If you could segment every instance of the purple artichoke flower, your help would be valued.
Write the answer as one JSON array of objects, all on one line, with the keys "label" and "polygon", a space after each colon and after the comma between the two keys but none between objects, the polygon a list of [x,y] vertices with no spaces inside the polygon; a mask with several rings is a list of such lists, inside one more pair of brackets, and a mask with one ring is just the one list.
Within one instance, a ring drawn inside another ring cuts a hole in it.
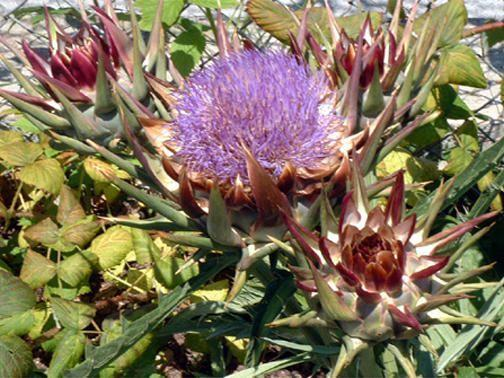
[{"label": "purple artichoke flower", "polygon": [[175,109],[177,115],[171,127],[174,134],[175,158],[188,168],[189,173],[217,179],[221,182],[235,182],[238,178],[247,184],[248,178],[245,151],[249,151],[263,168],[275,177],[279,177],[288,165],[310,171],[327,168],[342,134],[342,119],[334,113],[327,81],[323,73],[313,73],[307,65],[298,62],[294,56],[279,52],[261,52],[257,50],[249,50],[218,59],[209,66],[194,74],[178,94]]}]

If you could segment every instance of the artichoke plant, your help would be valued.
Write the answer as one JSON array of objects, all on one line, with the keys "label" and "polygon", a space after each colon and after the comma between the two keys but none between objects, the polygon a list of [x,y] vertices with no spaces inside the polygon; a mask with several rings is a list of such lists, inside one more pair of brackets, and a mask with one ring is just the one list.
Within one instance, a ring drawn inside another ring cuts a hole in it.
[{"label": "artichoke plant", "polygon": [[[142,108],[146,111],[142,102],[147,100],[147,89],[142,70],[142,56],[141,51],[146,49],[135,28],[133,41],[120,27],[111,7],[104,9],[93,7],[94,15],[101,21],[101,25],[91,23],[85,14],[80,29],[73,35],[68,34],[45,8],[45,16],[49,55],[47,59],[41,55],[25,40],[22,44],[22,51],[2,40],[11,51],[21,59],[39,82],[40,87],[28,79],[11,63],[5,57],[1,57],[2,61],[17,79],[25,93],[1,90],[0,95],[20,111],[41,130],[50,131],[59,139],[72,142],[72,140],[83,141],[89,139],[107,145],[113,145],[124,136],[117,105],[119,96],[134,109]],[[149,48],[151,62],[157,60],[157,51],[156,38],[152,38]],[[132,12],[132,24],[136,25],[134,12]]]},{"label": "artichoke plant", "polygon": [[[449,188],[441,187],[429,210],[428,217],[418,220],[415,213],[405,215],[405,190],[403,172],[397,173],[395,182],[385,207],[377,206],[371,209],[362,178],[354,170],[353,189],[343,198],[339,220],[324,227],[325,235],[318,235],[305,229],[290,218],[285,218],[297,246],[307,259],[310,268],[292,267],[298,279],[298,286],[312,298],[312,307],[317,311],[311,314],[331,324],[336,324],[350,337],[372,342],[394,339],[410,338],[424,332],[424,327],[430,323],[478,323],[478,319],[454,316],[448,309],[443,311],[443,307],[449,303],[467,297],[463,294],[451,294],[450,290],[464,281],[458,278],[448,281],[439,274],[450,261],[450,256],[438,254],[477,225],[495,216],[495,212],[482,215],[431,236],[432,226]],[[489,269],[494,265],[490,265],[472,272],[466,279]],[[470,241],[463,248],[470,248]]]}]

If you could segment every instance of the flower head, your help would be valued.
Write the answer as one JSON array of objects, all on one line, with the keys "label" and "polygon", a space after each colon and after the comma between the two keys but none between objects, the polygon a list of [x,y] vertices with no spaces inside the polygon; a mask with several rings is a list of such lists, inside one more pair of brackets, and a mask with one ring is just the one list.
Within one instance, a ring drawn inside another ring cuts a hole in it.
[{"label": "flower head", "polygon": [[177,115],[173,125],[176,157],[193,173],[225,181],[233,182],[239,177],[247,183],[247,169],[245,149],[251,152],[260,165],[274,176],[278,177],[289,163],[297,168],[319,169],[329,156],[334,153],[338,130],[342,127],[339,117],[333,113],[328,98],[329,94],[326,80],[322,73],[312,73],[306,65],[298,63],[295,57],[281,52],[264,52],[249,50],[218,59],[210,66],[194,74],[178,95],[175,108]]},{"label": "flower head", "polygon": [[[370,210],[362,184],[362,179],[354,180],[354,189],[343,200],[338,230],[320,238],[286,217],[288,228],[309,259],[311,270],[294,268],[301,288],[317,296],[325,316],[337,321],[343,330],[350,336],[368,340],[381,340],[402,336],[408,332],[421,332],[423,328],[422,322],[430,322],[429,310],[462,297],[450,294],[442,287],[446,284],[437,274],[449,261],[449,257],[436,255],[439,250],[471,230],[476,225],[492,217],[495,213],[486,214],[429,237],[431,222],[417,222],[415,213],[404,218],[404,186],[403,175],[399,172],[385,210],[379,207]],[[442,200],[447,190],[439,192],[438,199]]]}]

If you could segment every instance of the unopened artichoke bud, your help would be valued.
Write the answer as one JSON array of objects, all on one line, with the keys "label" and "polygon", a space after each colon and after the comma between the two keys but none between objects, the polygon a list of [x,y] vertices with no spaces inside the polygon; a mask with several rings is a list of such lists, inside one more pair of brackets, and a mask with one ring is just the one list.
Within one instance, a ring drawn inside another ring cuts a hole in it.
[{"label": "unopened artichoke bud", "polygon": [[42,56],[25,40],[22,44],[22,53],[12,46],[7,46],[21,57],[41,85],[37,87],[2,56],[2,60],[16,77],[26,93],[18,93],[1,90],[0,95],[17,108],[38,127],[44,131],[49,130],[63,134],[82,142],[89,139],[105,144],[122,136],[123,132],[112,90],[112,82],[117,86],[132,87],[133,67],[132,59],[133,43],[108,14],[100,8],[94,8],[97,16],[102,22],[102,26],[89,24],[85,19],[80,29],[73,35],[67,34],[46,9],[45,14],[48,38],[49,58]]},{"label": "unopened artichoke bud", "polygon": [[[314,298],[320,318],[336,322],[347,335],[365,340],[380,341],[417,335],[422,332],[427,323],[437,320],[433,312],[438,307],[465,296],[448,294],[449,285],[437,275],[448,263],[449,257],[435,255],[439,250],[453,242],[480,223],[492,217],[495,213],[486,214],[429,237],[430,222],[418,222],[415,214],[404,216],[404,186],[403,173],[399,172],[385,208],[377,207],[370,209],[366,194],[362,189],[362,178],[354,180],[353,191],[344,197],[337,229],[329,230],[324,238],[318,236],[286,217],[286,222],[293,237],[308,259],[310,269],[293,268],[299,287]],[[432,212],[441,207],[433,203]],[[442,195],[437,197],[437,201],[443,200]]]}]

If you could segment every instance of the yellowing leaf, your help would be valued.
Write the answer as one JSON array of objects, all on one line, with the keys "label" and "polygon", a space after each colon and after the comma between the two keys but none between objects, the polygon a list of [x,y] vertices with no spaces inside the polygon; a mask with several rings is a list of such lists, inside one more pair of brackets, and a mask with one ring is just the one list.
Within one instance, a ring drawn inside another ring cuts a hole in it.
[{"label": "yellowing leaf", "polygon": [[121,170],[117,167],[94,157],[87,157],[84,161],[84,168],[86,172],[95,182],[100,183],[110,183],[109,177],[115,176],[122,179],[129,179],[130,177],[125,171]]},{"label": "yellowing leaf", "polygon": [[49,246],[55,244],[58,240],[59,236],[59,232],[57,224],[55,223],[48,217],[32,226],[28,228],[24,231],[24,238],[28,240],[33,242],[42,244],[45,246]]},{"label": "yellowing leaf", "polygon": [[63,327],[77,330],[86,328],[91,322],[95,314],[96,310],[90,305],[80,302],[75,302],[56,297],[51,297],[50,302],[55,317]]},{"label": "yellowing leaf", "polygon": [[225,301],[227,297],[229,290],[229,280],[225,279],[207,285],[201,289],[195,291],[190,297],[192,302],[196,303],[208,301]]},{"label": "yellowing leaf", "polygon": [[34,162],[33,164],[27,165],[20,170],[19,175],[20,180],[39,189],[41,189],[53,194],[58,194],[64,181],[64,172],[59,162],[54,159],[47,159]]},{"label": "yellowing leaf", "polygon": [[133,245],[131,235],[127,230],[120,226],[115,226],[110,228],[103,234],[94,239],[91,245],[91,251],[98,257],[98,261],[100,268],[105,270],[119,264],[133,248]]},{"label": "yellowing leaf", "polygon": [[86,217],[86,215],[79,201],[76,197],[73,191],[67,186],[63,184],[60,194],[60,201],[58,209],[57,217],[57,221],[62,225],[72,224]]},{"label": "yellowing leaf", "polygon": [[449,83],[481,88],[487,88],[487,81],[479,62],[478,58],[470,47],[463,45],[456,45],[445,48],[441,52],[440,63],[440,69],[435,84],[437,85],[441,85]]},{"label": "yellowing leaf", "polygon": [[25,256],[20,274],[20,278],[32,288],[38,288],[43,286],[52,279],[56,272],[56,264],[40,254],[29,249]]},{"label": "yellowing leaf", "polygon": [[18,142],[22,142],[24,141],[23,136],[22,134],[16,131],[6,130],[0,130],[0,146],[6,145],[12,143]]},{"label": "yellowing leaf", "polygon": [[17,166],[22,167],[30,164],[34,162],[43,152],[42,148],[38,144],[21,141],[5,144],[0,146],[0,159],[12,166]]}]

